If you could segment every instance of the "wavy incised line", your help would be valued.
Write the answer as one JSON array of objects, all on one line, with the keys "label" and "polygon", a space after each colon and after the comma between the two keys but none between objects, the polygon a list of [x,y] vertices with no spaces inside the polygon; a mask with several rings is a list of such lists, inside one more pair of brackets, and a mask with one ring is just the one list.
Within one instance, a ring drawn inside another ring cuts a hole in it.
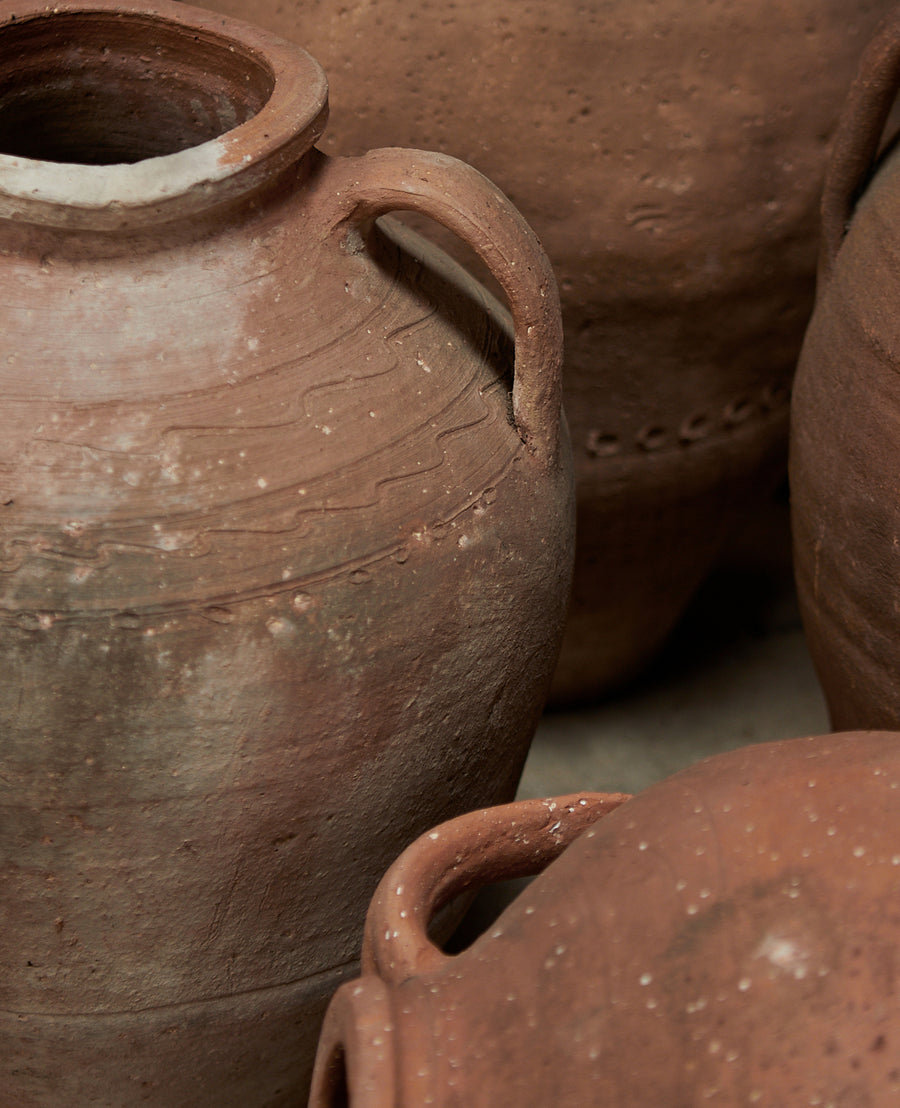
[{"label": "wavy incised line", "polygon": [[[201,597],[156,604],[143,604],[130,608],[143,619],[150,619],[171,615],[202,615],[205,609],[220,606],[233,607],[242,603],[271,598],[329,583],[334,579],[346,576],[359,569],[371,570],[388,563],[393,565],[399,552],[407,549],[409,540],[404,538],[367,553],[309,573],[293,576],[285,580],[242,589],[208,594]],[[471,493],[455,511],[428,521],[432,529],[445,528],[473,509],[483,498],[485,489],[500,483],[516,461],[513,455],[487,481],[479,484],[478,491]],[[121,613],[121,606],[80,611],[53,610],[53,620],[63,624],[109,619]],[[32,607],[11,609],[0,608],[0,622],[12,622],[24,611]],[[116,549],[115,544],[108,544],[110,549]]]},{"label": "wavy incised line", "polygon": [[[469,396],[478,398],[482,405],[481,417],[440,430],[432,441],[433,456],[422,464],[369,481],[366,491],[350,481],[350,486],[359,490],[354,504],[337,504],[323,485],[334,478],[332,473],[310,482],[309,489],[320,488],[321,504],[287,510],[278,524],[270,517],[267,523],[246,521],[234,526],[210,524],[208,514],[205,520],[194,512],[167,517],[168,532],[187,532],[192,540],[169,550],[157,542],[99,537],[92,546],[82,545],[78,550],[66,550],[47,544],[46,539],[11,539],[26,550],[12,569],[5,569],[0,562],[0,572],[14,572],[28,555],[99,568],[110,564],[114,553],[132,552],[196,558],[211,552],[208,535],[252,533],[298,536],[308,532],[312,517],[376,508],[389,486],[436,472],[446,461],[446,455],[439,442],[465,433],[480,425],[497,421],[497,413],[486,403],[482,390],[471,388],[474,380],[469,380]],[[353,467],[371,466],[372,460],[385,454],[390,455],[401,440],[394,438],[377,451],[360,457]],[[231,502],[228,510],[239,514],[242,509],[259,509],[264,497],[258,495]],[[133,519],[118,522],[117,530],[149,526],[153,519]],[[435,415],[446,415],[460,399],[458,395]],[[269,496],[293,492],[293,485],[271,491]],[[413,434],[423,435],[430,426],[430,420],[416,428]]]}]

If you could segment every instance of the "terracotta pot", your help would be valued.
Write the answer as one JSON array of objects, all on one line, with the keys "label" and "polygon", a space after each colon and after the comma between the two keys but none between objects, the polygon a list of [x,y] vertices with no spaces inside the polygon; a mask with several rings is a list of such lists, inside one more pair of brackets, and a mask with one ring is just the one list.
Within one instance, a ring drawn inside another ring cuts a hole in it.
[{"label": "terracotta pot", "polygon": [[900,727],[900,549],[900,506],[896,493],[900,476],[900,457],[896,429],[900,413],[900,325],[895,308],[900,298],[900,284],[893,258],[900,241],[896,203],[900,190],[900,155],[890,150],[870,181],[882,132],[900,83],[900,17],[894,16],[869,46],[843,115],[823,197],[823,243],[817,304],[808,331],[798,371],[791,443],[791,491],[796,577],[807,638],[835,727]]},{"label": "terracotta pot", "polygon": [[324,62],[333,82],[335,110],[325,148],[353,154],[375,142],[433,146],[466,159],[506,189],[538,232],[560,279],[566,341],[565,402],[573,436],[578,506],[578,545],[573,603],[553,696],[558,703],[597,696],[637,673],[661,645],[723,546],[785,475],[789,385],[812,303],[820,192],[827,145],[862,47],[891,0],[707,0],[563,0],[530,6],[508,0],[456,0],[452,5],[407,0],[206,0],[212,8],[258,21],[307,47]]},{"label": "terracotta pot", "polygon": [[[310,1102],[312,1108],[518,1104],[627,1105],[631,1108],[692,1105],[887,1105],[900,1093],[896,1046],[900,1029],[893,974],[900,950],[899,745],[895,733],[853,733],[761,745],[707,759],[630,800],[589,796],[520,804],[458,818],[410,847],[380,885],[367,919],[363,978],[340,987],[326,1016]],[[585,824],[584,810],[600,822],[585,832],[462,954],[448,958],[427,939],[426,929],[434,905],[455,889],[549,862]]]},{"label": "terracotta pot", "polygon": [[[305,1096],[319,1020],[335,984],[354,971],[366,904],[396,853],[439,819],[512,796],[555,662],[570,579],[573,510],[570,460],[559,417],[560,322],[555,284],[544,254],[512,205],[478,173],[443,155],[393,149],[333,160],[312,148],[326,120],[326,78],[307,53],[268,34],[165,0],[22,0],[0,17],[0,255],[0,659],[0,779],[5,813],[0,827],[0,1101],[12,1105],[294,1105]],[[374,218],[398,207],[429,213],[476,248],[507,293],[514,321],[458,267],[410,233]]]}]

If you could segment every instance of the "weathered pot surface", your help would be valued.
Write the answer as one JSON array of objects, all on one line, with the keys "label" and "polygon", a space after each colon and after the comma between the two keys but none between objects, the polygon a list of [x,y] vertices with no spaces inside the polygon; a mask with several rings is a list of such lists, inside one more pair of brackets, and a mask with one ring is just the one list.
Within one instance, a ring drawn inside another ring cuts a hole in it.
[{"label": "weathered pot surface", "polygon": [[796,579],[807,639],[835,727],[900,727],[900,552],[897,541],[900,530],[900,448],[897,444],[897,425],[900,418],[900,323],[896,309],[900,293],[895,256],[900,245],[900,159],[895,144],[878,165],[878,146],[900,83],[900,18],[895,14],[870,44],[842,117],[823,197],[823,243],[816,308],[808,330],[798,370],[791,439],[791,501]]},{"label": "weathered pot surface", "polygon": [[[871,732],[832,735],[760,745],[707,759],[631,799],[585,795],[548,802],[531,801],[458,818],[409,847],[380,885],[367,919],[363,977],[340,988],[326,1016],[310,1101],[311,1108],[438,1105],[687,1105],[890,1104],[900,1093],[897,1047],[900,1025],[892,969],[898,957],[900,913],[900,745],[896,734]],[[595,821],[465,952],[449,958],[428,940],[426,929],[434,904],[459,887],[540,866],[560,853],[555,839],[575,836],[592,816]]]},{"label": "weathered pot surface", "polygon": [[[292,1106],[305,1098],[318,1024],[330,993],[355,968],[366,904],[392,858],[426,828],[463,810],[512,797],[555,661],[570,578],[573,511],[570,458],[559,411],[560,322],[554,277],[533,235],[506,199],[478,173],[446,156],[394,149],[332,160],[313,148],[328,110],[324,72],[305,52],[271,35],[180,4],[102,0],[24,0],[0,12],[0,399],[0,792],[0,1101],[16,1105]],[[423,211],[451,228],[479,252],[506,292],[514,321],[456,266],[409,232],[373,221],[396,207]]]},{"label": "weathered pot surface", "polygon": [[340,4],[327,0],[206,0],[219,11],[246,15],[309,48],[332,75],[335,107],[324,149],[355,154],[374,142],[432,146],[468,160],[507,190],[538,232],[559,277],[566,337],[565,404],[573,436],[578,506],[578,544],[573,601],[553,695],[558,703],[598,696],[637,673],[663,642],[722,547],[785,474],[788,392],[813,296],[820,191],[828,143],[861,50],[891,0],[704,0],[556,0],[550,5],[503,0],[385,0]]}]

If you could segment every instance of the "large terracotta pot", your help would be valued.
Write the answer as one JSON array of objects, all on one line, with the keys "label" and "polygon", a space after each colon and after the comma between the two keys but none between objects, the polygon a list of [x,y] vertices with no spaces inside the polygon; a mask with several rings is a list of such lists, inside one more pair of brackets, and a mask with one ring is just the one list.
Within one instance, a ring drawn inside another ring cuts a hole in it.
[{"label": "large terracotta pot", "polygon": [[897,434],[900,406],[900,283],[894,258],[900,245],[900,155],[893,149],[870,180],[882,131],[900,83],[900,16],[895,16],[870,45],[843,115],[823,199],[823,245],[818,296],[798,370],[791,442],[791,491],[796,577],[807,638],[835,727],[900,727],[900,504],[900,448]]},{"label": "large terracotta pot", "polygon": [[[326,78],[307,53],[271,35],[165,0],[25,0],[0,13],[0,467],[0,1094],[4,1105],[294,1106],[305,1097],[318,1023],[330,992],[355,966],[365,910],[379,877],[401,849],[437,820],[512,796],[554,665],[570,578],[573,511],[570,462],[559,409],[560,320],[553,274],[533,235],[506,199],[478,173],[443,155],[382,149],[362,158],[330,159],[312,147],[326,120]],[[396,207],[428,212],[476,248],[508,294],[516,335],[497,304],[433,247],[374,218]]]},{"label": "large terracotta pot", "polygon": [[209,6],[265,24],[313,51],[332,76],[335,106],[325,149],[355,154],[375,142],[433,146],[466,159],[506,189],[538,232],[560,279],[566,341],[565,402],[573,436],[578,506],[578,542],[573,603],[554,690],[557,703],[598,695],[636,673],[662,643],[723,546],[785,474],[789,385],[812,303],[820,191],[827,145],[862,47],[891,0],[559,0],[531,5],[509,0],[456,0],[451,4],[403,0],[206,0]]},{"label": "large terracotta pot", "polygon": [[[708,759],[631,799],[585,795],[549,802],[531,801],[461,817],[414,844],[385,876],[367,916],[364,977],[339,989],[325,1018],[310,1108],[378,1108],[562,1104],[653,1108],[695,1105],[889,1105],[900,1095],[896,1045],[900,1031],[894,968],[900,955],[900,793],[900,745],[894,733],[855,733],[760,745]],[[462,954],[447,958],[425,933],[434,907],[460,888],[546,865],[592,819],[599,818]]]}]

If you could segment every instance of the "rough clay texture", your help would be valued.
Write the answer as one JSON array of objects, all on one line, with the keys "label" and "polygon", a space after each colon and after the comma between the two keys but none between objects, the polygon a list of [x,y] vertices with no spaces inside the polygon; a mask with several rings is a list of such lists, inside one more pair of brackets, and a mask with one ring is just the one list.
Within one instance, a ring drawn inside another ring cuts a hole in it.
[{"label": "rough clay texture", "polygon": [[558,0],[552,4],[515,0],[356,0],[208,0],[209,6],[273,28],[309,49],[329,71],[334,111],[324,149],[352,154],[373,144],[407,144],[445,150],[474,164],[507,191],[540,235],[560,279],[566,337],[565,402],[574,442],[579,538],[572,612],[554,687],[557,702],[594,696],[635,673],[664,639],[726,539],[784,474],[789,384],[812,302],[819,196],[828,141],[864,42],[891,4],[886,0],[723,0],[692,4],[677,0]]},{"label": "rough clay texture", "polygon": [[[79,213],[104,229],[73,231],[0,219],[0,793],[0,1098],[5,1108],[148,1104],[162,1108],[294,1106],[305,1098],[316,1035],[328,995],[357,965],[364,911],[379,878],[401,849],[438,820],[512,796],[556,659],[571,571],[573,505],[570,451],[559,418],[560,326],[552,274],[532,235],[498,192],[450,159],[392,151],[333,161],[311,150],[265,183],[241,130],[221,141],[220,162],[235,168],[190,193],[191,217],[160,222],[155,200],[128,234],[128,212]],[[500,307],[455,265],[407,231],[372,228],[371,213],[417,204],[467,227],[495,270],[525,324],[513,336]],[[162,3],[151,6],[187,29],[166,34],[167,49],[183,55],[229,31],[221,18]],[[101,17],[77,30],[73,90],[113,72],[84,62],[112,31]],[[148,15],[135,42],[119,33],[120,56],[147,63]],[[287,61],[260,37],[249,44],[282,77]],[[248,125],[267,137],[285,124],[262,111]],[[171,70],[163,68],[144,107],[152,115]],[[51,4],[16,4],[16,27]],[[114,3],[96,3],[121,31]],[[47,24],[76,6],[59,0]],[[66,208],[40,208],[65,223]]]},{"label": "rough clay texture", "polygon": [[[533,824],[525,803],[497,811],[505,824],[494,847],[479,843],[467,851],[464,817],[409,849],[420,856],[417,887],[388,890],[396,871],[388,873],[369,916],[367,958],[380,965],[383,979],[371,974],[339,990],[326,1021],[312,1104],[319,1108],[348,1104],[353,1108],[515,1104],[527,1107],[557,1104],[687,1108],[694,1105],[888,1105],[900,1095],[895,973],[900,906],[897,799],[900,794],[900,748],[894,733],[843,733],[762,745],[710,758],[620,804],[586,831],[463,953],[449,959],[431,947],[431,957],[417,973],[414,963],[396,973],[395,932],[381,927],[390,917],[388,891],[408,907],[423,901],[452,870],[445,835],[453,838],[460,871],[502,870],[505,854],[518,866],[522,840],[531,834],[536,855],[546,848],[549,819],[563,827],[573,816],[573,797]],[[427,853],[441,859],[429,873]]]},{"label": "rough clay texture", "polygon": [[897,203],[900,198],[900,161],[895,154],[883,168],[858,208],[829,283],[824,287],[806,341],[798,373],[791,450],[792,517],[797,585],[807,639],[834,726],[900,727],[900,622],[897,615],[900,520],[897,441],[900,410],[900,328],[896,310]]},{"label": "rough clay texture", "polygon": [[885,160],[857,203],[857,194],[866,181],[886,115],[900,86],[900,20],[896,16],[868,50],[842,120],[823,204],[828,247],[823,252],[819,293],[798,369],[791,447],[792,521],[797,585],[808,643],[835,727],[900,727],[900,619],[898,615],[900,508],[897,493],[900,470],[897,442],[900,413],[900,325],[897,310],[898,201],[900,197],[900,157],[895,149]]}]

